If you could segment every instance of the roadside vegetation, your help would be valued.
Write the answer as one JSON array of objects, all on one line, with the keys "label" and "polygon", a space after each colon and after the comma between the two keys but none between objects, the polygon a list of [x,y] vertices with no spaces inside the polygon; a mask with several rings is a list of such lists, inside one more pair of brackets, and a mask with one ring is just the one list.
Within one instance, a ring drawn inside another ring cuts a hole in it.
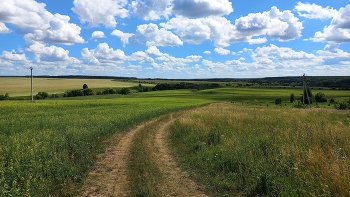
[{"label": "roadside vegetation", "polygon": [[323,109],[311,110],[283,108],[272,108],[252,106],[248,107],[230,103],[228,104],[214,104],[186,112],[171,128],[170,134],[171,146],[183,168],[191,171],[197,181],[205,185],[210,196],[349,196],[350,168],[350,147],[349,143],[350,115],[346,112]]},{"label": "roadside vegetation", "polygon": [[113,133],[125,131],[145,120],[173,111],[204,104],[210,101],[202,99],[185,99],[166,97],[168,98],[127,98],[88,100],[41,100],[34,103],[19,101],[3,101],[0,106],[0,196],[72,196],[75,190],[71,185],[78,185],[84,177],[85,172],[89,169],[94,162],[94,156],[97,152],[102,151],[101,142]]}]

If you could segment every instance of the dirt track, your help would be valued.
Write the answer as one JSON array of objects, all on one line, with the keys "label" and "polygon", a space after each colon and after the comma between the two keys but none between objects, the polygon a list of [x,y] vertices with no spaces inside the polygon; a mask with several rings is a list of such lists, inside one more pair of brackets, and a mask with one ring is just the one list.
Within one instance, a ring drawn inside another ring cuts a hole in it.
[{"label": "dirt track", "polygon": [[[178,164],[174,160],[170,154],[167,144],[167,129],[174,121],[172,113],[167,119],[167,121],[159,121],[161,118],[154,119],[140,125],[135,129],[128,132],[123,136],[117,134],[107,141],[111,144],[103,154],[98,155],[98,160],[93,170],[89,174],[84,184],[81,196],[131,196],[129,189],[132,183],[128,181],[127,165],[129,158],[129,151],[135,134],[144,130],[152,123],[157,123],[157,129],[152,136],[155,142],[152,149],[153,150],[151,154],[155,161],[164,178],[158,183],[157,188],[159,188],[159,196],[206,196],[201,190],[199,186],[189,178],[188,174],[180,169]],[[119,142],[114,144],[113,142]]]}]

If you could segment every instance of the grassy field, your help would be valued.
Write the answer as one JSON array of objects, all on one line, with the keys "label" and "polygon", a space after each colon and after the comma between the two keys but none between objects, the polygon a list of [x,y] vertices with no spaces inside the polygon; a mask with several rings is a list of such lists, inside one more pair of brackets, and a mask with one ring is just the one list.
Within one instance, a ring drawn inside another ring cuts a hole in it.
[{"label": "grassy field", "polygon": [[[71,185],[78,185],[95,160],[93,155],[104,150],[100,143],[114,133],[122,133],[145,120],[178,110],[182,110],[215,102],[227,101],[232,104],[192,112],[179,121],[173,128],[173,136],[174,148],[180,156],[182,150],[188,154],[184,162],[189,169],[196,168],[199,174],[205,174],[205,177],[197,177],[202,183],[213,182],[208,188],[209,192],[218,191],[217,195],[230,194],[234,191],[244,195],[269,194],[284,194],[306,195],[305,191],[292,191],[287,188],[305,188],[316,192],[311,195],[328,194],[315,188],[322,183],[329,194],[350,195],[343,188],[349,174],[344,177],[341,171],[349,171],[347,155],[349,150],[347,132],[349,128],[349,117],[347,112],[320,110],[302,110],[292,109],[289,99],[291,93],[295,93],[296,99],[300,99],[302,90],[298,88],[242,88],[225,86],[220,88],[203,90],[179,90],[146,92],[127,95],[100,95],[40,100],[34,102],[26,101],[0,101],[0,196],[72,196],[77,190]],[[85,82],[92,89],[127,87],[137,86],[137,83],[95,79],[47,79],[39,78],[34,80],[36,93],[42,91],[52,93],[61,92],[71,89],[80,89]],[[30,94],[30,78],[0,78],[0,94],[10,93],[10,97]],[[337,101],[350,99],[349,91],[335,90],[313,90],[314,95],[319,91],[324,92],[328,99],[333,98]],[[275,98],[282,98],[282,105],[274,105]],[[277,169],[288,176],[273,173],[271,169]],[[276,184],[272,181],[286,181],[287,185]],[[298,167],[300,174],[293,174],[294,166]],[[213,162],[221,153],[223,160]],[[334,108],[326,102],[321,107]],[[230,152],[233,146],[239,152]],[[252,181],[249,177],[255,178],[261,182]],[[333,182],[325,180],[328,175]],[[202,143],[214,143],[209,146]],[[232,162],[238,158],[241,162]],[[312,169],[303,167],[312,165]],[[315,177],[311,181],[307,177]],[[246,189],[245,184],[251,187]],[[195,151],[196,146],[200,149]],[[140,135],[140,139],[145,137]]]},{"label": "grassy field", "polygon": [[[74,89],[82,89],[83,84],[87,84],[91,89],[102,88],[132,87],[139,84],[132,82],[114,81],[110,79],[78,79],[44,78],[34,78],[33,81],[34,90],[34,94],[45,91],[51,94],[63,93],[67,90]],[[9,93],[11,97],[14,96],[28,96],[31,94],[30,77],[26,78],[22,77],[0,77],[0,94]]]},{"label": "grassy field", "polygon": [[74,183],[79,183],[87,170],[94,162],[93,156],[96,152],[101,151],[100,142],[107,137],[116,132],[123,132],[145,120],[172,111],[205,104],[210,101],[203,99],[190,99],[174,97],[157,98],[130,98],[90,99],[85,98],[85,100],[43,100],[32,103],[25,101],[2,101],[0,107],[0,167],[0,196],[65,196],[70,195],[71,189],[66,189]]},{"label": "grassy field", "polygon": [[206,187],[210,196],[349,196],[350,168],[350,134],[350,116],[349,112],[324,109],[307,109],[273,108],[251,106],[249,107],[230,103],[228,104],[214,104],[184,113],[181,119],[172,126],[171,137],[172,147],[184,168],[193,172],[193,176]]}]

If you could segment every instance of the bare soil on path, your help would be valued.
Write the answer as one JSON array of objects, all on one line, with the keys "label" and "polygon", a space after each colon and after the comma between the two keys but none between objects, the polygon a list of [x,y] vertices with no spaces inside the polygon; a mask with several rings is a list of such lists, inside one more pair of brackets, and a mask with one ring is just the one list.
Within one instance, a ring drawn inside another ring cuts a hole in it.
[{"label": "bare soil on path", "polygon": [[137,132],[141,132],[149,125],[156,122],[158,128],[153,132],[154,142],[150,157],[156,162],[158,167],[162,174],[162,179],[157,186],[159,192],[159,196],[196,196],[201,197],[206,195],[201,192],[201,188],[193,181],[190,178],[188,174],[180,169],[179,165],[175,162],[170,153],[167,143],[167,133],[169,127],[175,120],[172,114],[170,114],[166,121],[160,121],[161,117],[151,120],[140,125],[136,128],[128,132],[123,137],[121,134],[117,134],[111,137],[108,141],[111,145],[107,148],[105,152],[99,155],[94,168],[88,175],[84,183],[83,189],[80,196],[86,197],[123,196],[131,196],[130,185],[132,182],[128,181],[128,168],[127,164],[129,160],[129,151],[134,137]]}]

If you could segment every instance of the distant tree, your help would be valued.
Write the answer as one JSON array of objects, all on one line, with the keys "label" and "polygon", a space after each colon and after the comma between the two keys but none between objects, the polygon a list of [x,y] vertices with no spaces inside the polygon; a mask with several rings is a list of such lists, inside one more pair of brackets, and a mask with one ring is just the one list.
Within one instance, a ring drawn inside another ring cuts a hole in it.
[{"label": "distant tree", "polygon": [[330,103],[334,103],[335,102],[334,98],[331,98],[330,101]]},{"label": "distant tree", "polygon": [[293,92],[290,96],[290,103],[293,103],[295,101],[295,97]]},{"label": "distant tree", "polygon": [[327,99],[324,93],[320,92],[318,92],[315,96],[315,101],[320,102],[327,102]]},{"label": "distant tree", "polygon": [[282,99],[281,98],[277,98],[275,101],[276,106],[277,105],[282,104]]},{"label": "distant tree", "polygon": [[83,89],[88,89],[88,85],[86,84],[84,84],[83,87]]},{"label": "distant tree", "polygon": [[8,100],[9,98],[9,94],[7,93],[4,95],[0,95],[0,100]]}]

